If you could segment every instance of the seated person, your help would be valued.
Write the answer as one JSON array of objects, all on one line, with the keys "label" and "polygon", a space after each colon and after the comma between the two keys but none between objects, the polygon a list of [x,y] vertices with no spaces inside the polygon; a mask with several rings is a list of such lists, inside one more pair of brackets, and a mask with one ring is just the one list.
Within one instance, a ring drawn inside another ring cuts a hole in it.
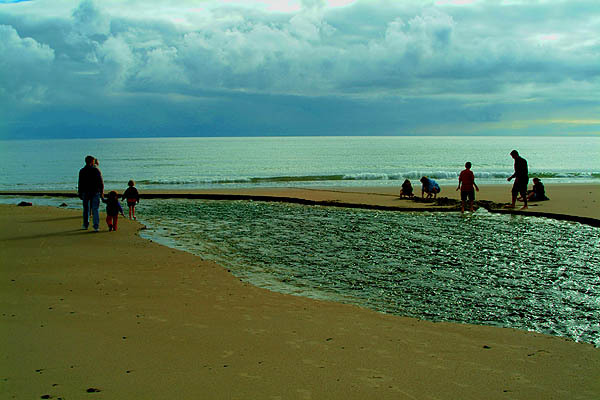
[{"label": "seated person", "polygon": [[411,198],[414,196],[413,192],[413,188],[411,183],[410,180],[406,179],[402,185],[400,193],[400,198],[406,197]]},{"label": "seated person", "polygon": [[543,184],[540,179],[536,177],[536,178],[533,179],[533,186],[532,190],[528,191],[527,196],[527,200],[530,201],[540,201],[549,200],[549,199],[545,194],[545,189]]},{"label": "seated person", "polygon": [[441,190],[439,186],[435,180],[428,178],[424,176],[419,180],[422,184],[422,196],[423,198],[426,192],[427,194],[427,198],[432,198],[430,197],[436,198],[437,194],[440,193]]}]

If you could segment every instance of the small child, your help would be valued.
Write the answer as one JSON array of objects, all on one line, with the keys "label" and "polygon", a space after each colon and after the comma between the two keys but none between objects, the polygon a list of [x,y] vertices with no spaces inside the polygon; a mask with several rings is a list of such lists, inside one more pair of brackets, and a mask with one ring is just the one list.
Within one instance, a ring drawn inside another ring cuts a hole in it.
[{"label": "small child", "polygon": [[129,219],[136,220],[135,213],[135,207],[139,202],[139,192],[135,187],[135,183],[132,179],[128,183],[128,187],[123,195],[122,200],[127,200],[127,204],[129,209]]},{"label": "small child", "polygon": [[115,191],[111,191],[108,195],[108,199],[102,199],[103,202],[106,203],[106,210],[107,216],[106,221],[110,232],[111,231],[117,231],[118,217],[119,212],[124,217],[123,211],[118,199],[118,195]]},{"label": "small child", "polygon": [[400,193],[400,198],[406,197],[411,198],[414,196],[413,192],[413,188],[411,183],[410,180],[406,179],[402,185]]}]

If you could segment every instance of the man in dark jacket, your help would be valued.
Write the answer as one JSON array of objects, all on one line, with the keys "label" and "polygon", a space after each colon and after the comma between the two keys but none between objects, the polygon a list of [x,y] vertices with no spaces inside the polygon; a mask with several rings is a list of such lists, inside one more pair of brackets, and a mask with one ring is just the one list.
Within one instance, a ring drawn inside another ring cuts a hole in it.
[{"label": "man in dark jacket", "polygon": [[85,159],[86,165],[79,171],[78,188],[78,194],[83,203],[83,224],[82,229],[88,230],[89,224],[89,216],[91,211],[93,221],[93,227],[96,232],[99,230],[99,206],[101,197],[103,197],[104,184],[101,172],[95,165],[95,158],[88,155]]},{"label": "man in dark jacket", "polygon": [[510,154],[514,160],[514,174],[506,180],[511,181],[514,177],[515,179],[512,190],[512,202],[509,208],[514,208],[516,203],[517,198],[519,194],[522,196],[524,203],[523,209],[527,209],[527,198],[528,172],[528,168],[527,161],[519,155],[518,150],[512,150]]}]

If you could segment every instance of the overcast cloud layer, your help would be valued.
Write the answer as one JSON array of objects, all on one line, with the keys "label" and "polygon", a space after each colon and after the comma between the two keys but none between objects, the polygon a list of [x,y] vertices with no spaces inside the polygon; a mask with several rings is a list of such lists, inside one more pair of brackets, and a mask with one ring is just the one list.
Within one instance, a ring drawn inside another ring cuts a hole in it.
[{"label": "overcast cloud layer", "polygon": [[126,0],[40,0],[28,1],[0,0],[0,138],[268,135],[591,134],[600,136],[600,3],[596,0],[450,0],[428,1],[366,0],[220,0]]}]

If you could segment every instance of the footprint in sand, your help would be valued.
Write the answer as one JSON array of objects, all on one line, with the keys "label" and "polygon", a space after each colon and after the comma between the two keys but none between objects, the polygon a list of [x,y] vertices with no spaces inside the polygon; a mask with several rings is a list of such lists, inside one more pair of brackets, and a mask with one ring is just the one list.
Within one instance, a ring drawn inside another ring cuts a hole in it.
[{"label": "footprint in sand", "polygon": [[243,372],[238,374],[240,377],[250,379],[263,379],[263,377],[261,376],[254,375],[250,375],[250,374],[246,372]]},{"label": "footprint in sand", "polygon": [[231,350],[227,350],[223,352],[222,358],[228,358],[235,354],[235,352]]},{"label": "footprint in sand", "polygon": [[268,331],[265,329],[259,329],[247,328],[243,330],[253,335],[262,335],[266,333]]},{"label": "footprint in sand", "polygon": [[305,400],[309,400],[312,399],[312,393],[310,390],[304,389],[298,389],[297,391],[301,398]]},{"label": "footprint in sand", "polygon": [[301,349],[301,347],[300,342],[296,341],[287,341],[284,343],[296,349]]},{"label": "footprint in sand", "polygon": [[161,322],[166,322],[169,320],[160,317],[154,316],[148,316],[147,318],[150,320]]},{"label": "footprint in sand", "polygon": [[209,326],[205,324],[193,323],[187,323],[183,325],[186,327],[190,327],[198,329],[207,329]]}]

